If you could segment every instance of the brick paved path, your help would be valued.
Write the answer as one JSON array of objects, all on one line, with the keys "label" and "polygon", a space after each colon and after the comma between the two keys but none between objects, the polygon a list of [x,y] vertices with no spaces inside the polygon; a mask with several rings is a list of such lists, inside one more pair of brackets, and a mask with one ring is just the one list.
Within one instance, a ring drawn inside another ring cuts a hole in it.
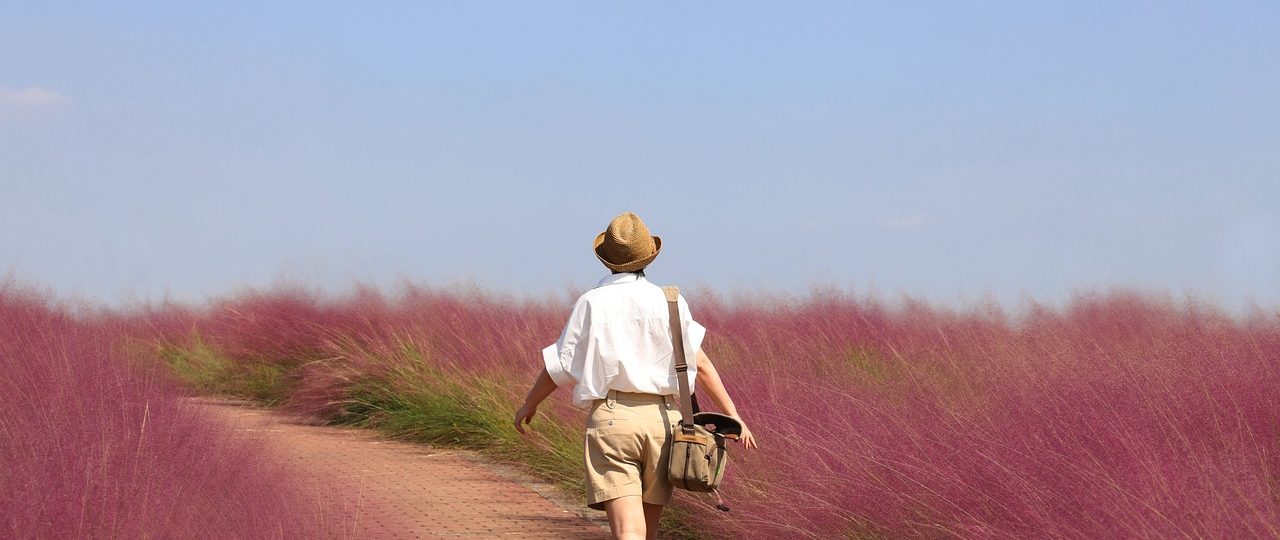
[{"label": "brick paved path", "polygon": [[341,512],[342,537],[366,539],[436,538],[550,538],[591,539],[608,537],[601,512],[591,520],[584,518],[589,511],[558,496],[548,484],[534,482],[512,469],[486,463],[474,453],[390,440],[369,429],[309,425],[305,420],[283,412],[251,406],[248,402],[192,397],[193,402],[250,437],[263,436],[277,459],[289,462],[303,474],[304,489],[315,492],[326,510]]}]

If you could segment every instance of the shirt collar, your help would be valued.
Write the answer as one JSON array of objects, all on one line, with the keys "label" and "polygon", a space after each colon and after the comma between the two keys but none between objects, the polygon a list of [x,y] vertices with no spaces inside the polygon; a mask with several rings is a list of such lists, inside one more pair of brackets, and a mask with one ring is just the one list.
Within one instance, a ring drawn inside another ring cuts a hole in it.
[{"label": "shirt collar", "polygon": [[637,273],[631,272],[612,274],[610,274],[598,282],[597,287],[614,284],[635,282],[640,281],[647,281],[644,277]]}]

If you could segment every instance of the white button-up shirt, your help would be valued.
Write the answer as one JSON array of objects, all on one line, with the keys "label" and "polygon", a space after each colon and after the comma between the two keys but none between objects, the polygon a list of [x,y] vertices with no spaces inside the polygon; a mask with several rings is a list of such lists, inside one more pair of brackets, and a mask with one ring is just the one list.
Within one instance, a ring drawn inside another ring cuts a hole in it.
[{"label": "white button-up shirt", "polygon": [[[680,394],[674,370],[673,346],[670,333],[668,305],[663,290],[636,273],[611,274],[578,299],[559,340],[543,350],[544,364],[549,375],[558,386],[573,384],[572,401],[575,407],[588,408],[593,400],[605,398],[609,390],[657,394]],[[688,369],[687,377],[692,392],[696,373],[696,354],[705,335],[705,328],[692,319],[683,295],[678,300]]]}]

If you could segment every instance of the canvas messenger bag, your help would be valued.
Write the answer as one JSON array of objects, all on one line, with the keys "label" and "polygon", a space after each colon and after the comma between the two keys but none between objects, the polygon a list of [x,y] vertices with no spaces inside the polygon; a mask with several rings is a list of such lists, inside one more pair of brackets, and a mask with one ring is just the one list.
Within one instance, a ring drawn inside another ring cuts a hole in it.
[{"label": "canvas messenger bag", "polygon": [[[669,440],[671,451],[669,466],[669,478],[673,486],[695,492],[715,492],[723,479],[728,459],[726,438],[738,438],[742,430],[741,425],[736,419],[719,413],[697,412],[697,404],[690,391],[687,375],[688,368],[678,303],[679,291],[675,286],[663,287],[669,309],[670,329],[674,352],[674,368],[680,392],[681,424]],[[729,510],[717,494],[717,507],[725,512]]]}]

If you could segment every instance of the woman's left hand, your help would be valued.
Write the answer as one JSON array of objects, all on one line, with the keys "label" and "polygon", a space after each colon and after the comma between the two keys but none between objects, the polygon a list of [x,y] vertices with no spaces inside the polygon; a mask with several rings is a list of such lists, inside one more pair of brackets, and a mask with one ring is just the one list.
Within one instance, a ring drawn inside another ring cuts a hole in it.
[{"label": "woman's left hand", "polygon": [[524,426],[530,423],[537,411],[537,405],[531,406],[527,401],[515,412],[515,420],[514,424],[517,431],[522,434],[527,434]]}]

